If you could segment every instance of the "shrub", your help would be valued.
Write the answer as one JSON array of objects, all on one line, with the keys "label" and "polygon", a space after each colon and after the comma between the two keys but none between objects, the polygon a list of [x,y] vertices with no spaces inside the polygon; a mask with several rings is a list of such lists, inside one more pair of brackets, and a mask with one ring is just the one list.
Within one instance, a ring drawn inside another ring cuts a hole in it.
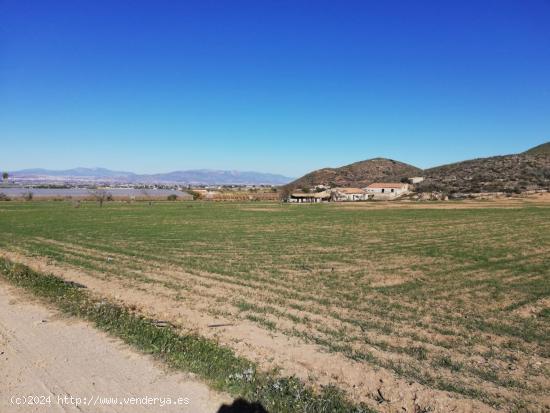
[{"label": "shrub", "polygon": [[192,190],[188,190],[188,192],[193,198],[193,200],[198,200],[202,199],[202,197],[201,193]]},{"label": "shrub", "polygon": [[170,201],[176,201],[178,198],[179,197],[175,194],[171,194],[167,196],[167,200]]}]

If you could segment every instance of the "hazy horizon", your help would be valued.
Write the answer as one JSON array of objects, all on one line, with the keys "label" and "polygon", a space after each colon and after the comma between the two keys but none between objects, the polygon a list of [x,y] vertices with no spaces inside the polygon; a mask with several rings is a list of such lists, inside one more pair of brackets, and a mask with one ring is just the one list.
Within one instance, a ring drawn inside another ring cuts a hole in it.
[{"label": "hazy horizon", "polygon": [[131,173],[138,175],[146,175],[165,174],[175,172],[200,171],[221,172],[256,173],[280,175],[283,174],[278,174],[267,171],[253,171],[249,170],[227,169],[205,168],[182,169],[172,170],[163,170],[151,172],[137,172],[132,170],[114,169],[101,166],[88,166],[77,166],[66,168],[51,168],[35,167],[21,168],[10,172],[16,172],[38,170],[43,170],[59,172],[70,170],[86,169],[93,170],[107,170],[112,172]]},{"label": "hazy horizon", "polygon": [[400,2],[389,4],[352,1],[340,2],[215,2],[155,3],[136,1],[78,3],[62,1],[56,3],[4,1],[0,7],[0,20],[3,30],[0,43],[0,129],[3,145],[0,154],[0,169],[12,171],[31,168],[64,170],[79,167],[100,167],[143,174],[199,169],[251,171],[297,177],[321,167],[336,167],[375,157],[391,158],[423,168],[479,157],[517,153],[550,140],[550,25],[550,3],[540,0],[529,2]]},{"label": "hazy horizon", "polygon": [[[283,173],[259,170],[247,170],[231,168],[226,169],[214,168],[184,168],[168,170],[162,170],[146,172],[117,168],[110,168],[103,166],[88,166],[76,165],[76,166],[60,168],[56,167],[51,168],[38,166],[23,167],[15,170],[7,170],[13,172],[17,172],[27,170],[38,170],[40,169],[52,171],[61,171],[79,169],[106,169],[112,172],[118,172],[133,173],[137,175],[145,175],[164,174],[173,172],[194,171],[215,171],[234,172],[245,173],[249,172],[256,173],[280,175],[291,178],[297,178],[314,170],[314,169],[306,171],[300,175],[295,176]],[[548,142],[542,142],[531,147],[522,149],[517,152],[488,154],[483,156],[475,156],[465,159],[458,159],[445,163],[450,164],[472,159],[495,156],[501,156],[514,154],[523,152],[534,147]],[[321,166],[315,169],[330,168],[338,168],[356,162],[377,158],[376,156],[363,159],[359,159],[345,164]],[[438,163],[425,167],[410,163],[399,159],[388,157],[390,159],[410,164],[421,169],[427,169],[438,166],[445,165],[442,163]]]}]

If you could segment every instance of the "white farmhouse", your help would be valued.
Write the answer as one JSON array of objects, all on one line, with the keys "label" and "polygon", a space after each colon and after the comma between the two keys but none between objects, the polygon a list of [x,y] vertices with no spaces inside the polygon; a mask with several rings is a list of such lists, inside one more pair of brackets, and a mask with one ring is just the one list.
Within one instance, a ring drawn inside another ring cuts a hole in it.
[{"label": "white farmhouse", "polygon": [[335,201],[360,201],[367,200],[368,196],[367,192],[363,189],[359,188],[335,188],[331,190],[332,194],[332,199]]},{"label": "white farmhouse", "polygon": [[405,183],[373,183],[365,188],[366,194],[372,195],[374,199],[393,199],[405,194],[409,193],[409,184]]}]

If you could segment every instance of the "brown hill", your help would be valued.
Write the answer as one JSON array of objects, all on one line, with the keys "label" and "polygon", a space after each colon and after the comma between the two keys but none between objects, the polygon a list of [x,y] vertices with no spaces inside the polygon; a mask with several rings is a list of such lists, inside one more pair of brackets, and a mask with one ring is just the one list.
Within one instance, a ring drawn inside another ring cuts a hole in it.
[{"label": "brown hill", "polygon": [[325,168],[314,171],[288,184],[286,188],[292,190],[299,188],[310,188],[322,184],[334,187],[363,187],[373,182],[390,182],[400,181],[404,178],[415,176],[424,176],[426,181],[416,186],[417,191],[422,192],[438,191],[449,193],[510,192],[520,193],[529,190],[550,189],[550,141],[519,154],[474,159],[422,170],[411,165],[385,158],[376,158],[358,162],[338,168]]},{"label": "brown hill", "polygon": [[292,189],[297,188],[309,188],[319,185],[327,185],[333,187],[341,186],[344,187],[363,187],[375,182],[398,182],[404,178],[415,176],[422,174],[422,170],[411,165],[390,159],[380,158],[372,159],[358,162],[338,168],[326,168],[317,170],[307,174],[300,178],[288,184],[287,187]]},{"label": "brown hill", "polygon": [[550,142],[545,143],[532,148],[524,152],[523,154],[528,155],[550,155]]},{"label": "brown hill", "polygon": [[417,190],[422,192],[433,191],[440,191],[450,193],[511,192],[519,193],[530,190],[550,189],[550,155],[543,154],[531,155],[524,153],[515,155],[499,156],[475,159],[436,167],[424,171],[425,181],[417,186]]}]

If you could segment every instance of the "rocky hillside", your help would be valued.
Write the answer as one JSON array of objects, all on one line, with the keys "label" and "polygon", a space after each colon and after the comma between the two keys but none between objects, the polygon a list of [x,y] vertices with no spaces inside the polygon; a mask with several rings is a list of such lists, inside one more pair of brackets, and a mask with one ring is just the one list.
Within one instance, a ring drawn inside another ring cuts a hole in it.
[{"label": "rocky hillside", "polygon": [[380,158],[372,159],[358,162],[338,168],[325,168],[314,171],[288,184],[287,187],[292,189],[297,188],[310,188],[316,185],[328,185],[332,187],[340,186],[347,187],[363,187],[368,185],[373,182],[398,182],[403,178],[421,175],[422,170],[411,165],[390,159]]},{"label": "rocky hillside", "polygon": [[424,176],[426,181],[416,186],[417,191],[422,192],[464,193],[497,192],[519,193],[531,190],[550,189],[550,141],[520,154],[474,159],[422,170],[411,165],[389,159],[379,158],[358,162],[338,168],[327,168],[314,171],[288,184],[286,189],[309,188],[322,184],[331,186],[354,187],[363,187],[373,182],[398,182],[405,178],[415,176]]},{"label": "rocky hillside", "polygon": [[476,159],[432,168],[424,171],[425,181],[416,187],[419,192],[437,191],[452,193],[509,192],[519,193],[530,190],[550,189],[550,154],[538,154],[532,155],[524,153],[520,154]]},{"label": "rocky hillside", "polygon": [[524,152],[523,154],[530,155],[550,155],[550,142],[545,143],[532,148]]}]

